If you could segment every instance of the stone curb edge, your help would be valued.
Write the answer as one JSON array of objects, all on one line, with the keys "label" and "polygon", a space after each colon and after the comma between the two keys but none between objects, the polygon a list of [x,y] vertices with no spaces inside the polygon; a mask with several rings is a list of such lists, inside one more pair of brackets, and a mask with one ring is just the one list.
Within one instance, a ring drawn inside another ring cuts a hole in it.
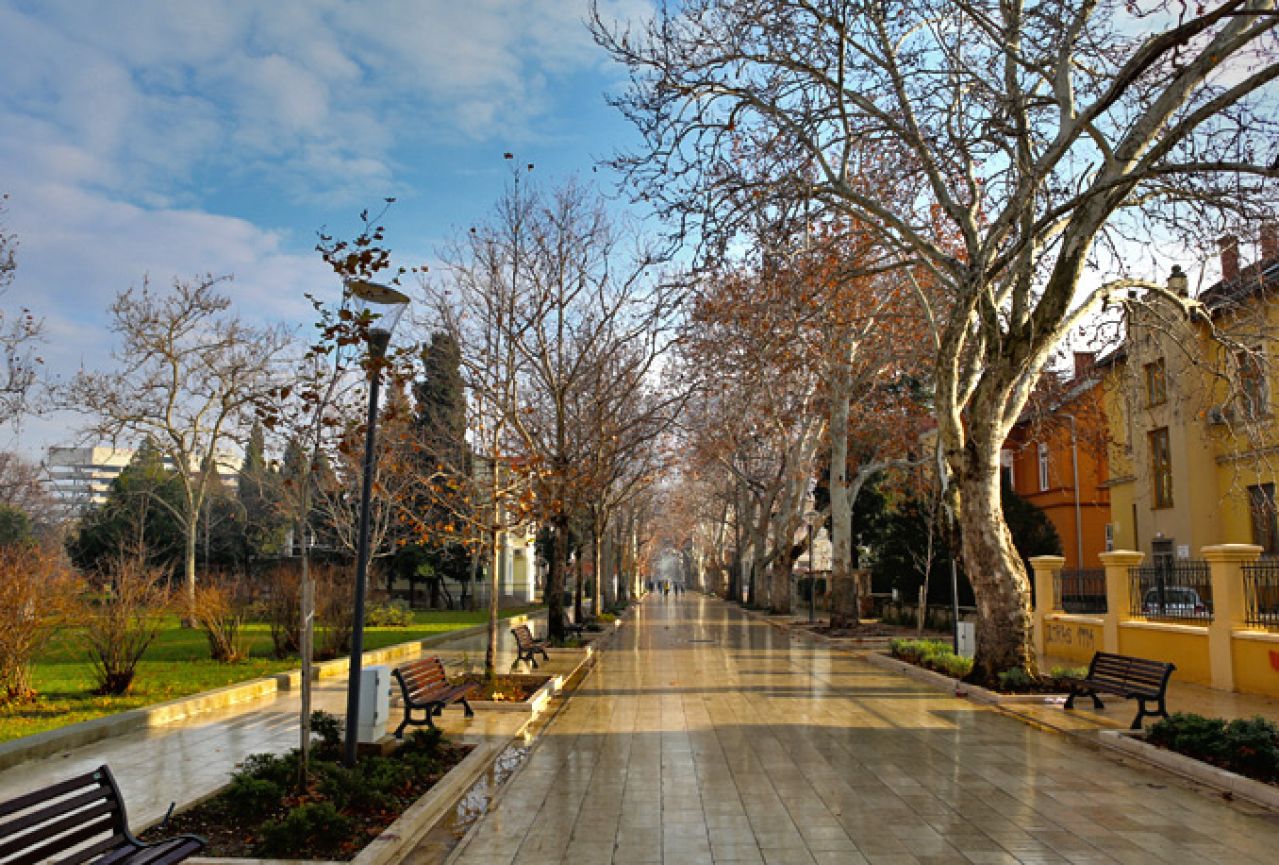
[{"label": "stone curb edge", "polygon": [[1148,744],[1129,731],[1115,730],[1101,731],[1100,743],[1104,748],[1135,757],[1147,763],[1204,785],[1268,808],[1279,811],[1279,787],[1245,777],[1181,754]]},{"label": "stone curb edge", "polygon": [[[424,837],[454,805],[458,799],[493,763],[509,743],[509,739],[480,744],[438,783],[373,840],[353,859],[345,863],[330,863],[325,860],[307,860],[317,865],[387,865],[403,858],[403,854]],[[193,857],[187,860],[192,865],[301,865],[301,860],[205,857]]]},{"label": "stone curb edge", "polygon": [[[137,730],[172,722],[206,712],[290,690],[297,686],[301,678],[300,670],[296,669],[144,707],[89,720],[0,743],[0,771],[34,759],[55,755],[70,749],[87,745]],[[362,663],[367,666],[411,656],[444,642],[484,632],[486,623],[462,629],[447,631],[364,653]],[[344,658],[315,664],[314,676],[316,680],[344,675],[349,668],[349,658]],[[507,617],[507,621],[515,624],[545,615],[544,610]]]}]

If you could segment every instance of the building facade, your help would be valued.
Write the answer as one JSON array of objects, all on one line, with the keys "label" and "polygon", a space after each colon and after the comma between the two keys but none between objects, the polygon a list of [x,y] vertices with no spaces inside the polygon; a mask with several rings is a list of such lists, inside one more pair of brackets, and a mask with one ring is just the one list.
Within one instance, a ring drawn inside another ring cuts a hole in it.
[{"label": "building facade", "polygon": [[1276,486],[1279,482],[1279,423],[1276,419],[1273,365],[1279,345],[1279,247],[1272,229],[1263,233],[1260,260],[1246,268],[1239,268],[1237,244],[1231,238],[1223,241],[1222,280],[1202,293],[1188,318],[1167,301],[1149,304],[1130,319],[1124,349],[1116,355],[1106,375],[1106,400],[1110,419],[1112,528],[1115,548],[1144,552],[1154,561],[1193,559],[1204,546],[1233,543],[1257,544],[1269,555],[1279,554],[1279,526],[1276,522]]},{"label": "building facade", "polygon": [[1108,479],[1107,423],[1101,374],[1091,353],[1075,354],[1073,375],[1043,399],[1041,407],[1030,409],[1009,435],[1000,457],[1004,483],[1022,498],[1039,508],[1054,525],[1060,540],[1067,570],[1099,567],[1098,555],[1107,549],[1111,507]]}]

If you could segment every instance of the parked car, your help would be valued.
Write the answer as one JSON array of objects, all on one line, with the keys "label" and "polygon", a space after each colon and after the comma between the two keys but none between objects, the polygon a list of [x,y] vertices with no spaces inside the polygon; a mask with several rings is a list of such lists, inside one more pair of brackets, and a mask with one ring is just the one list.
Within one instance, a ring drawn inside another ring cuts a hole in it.
[{"label": "parked car", "polygon": [[1201,617],[1210,612],[1208,605],[1202,600],[1195,589],[1189,587],[1169,586],[1162,589],[1152,588],[1146,591],[1143,601],[1143,614],[1150,616],[1185,617]]}]

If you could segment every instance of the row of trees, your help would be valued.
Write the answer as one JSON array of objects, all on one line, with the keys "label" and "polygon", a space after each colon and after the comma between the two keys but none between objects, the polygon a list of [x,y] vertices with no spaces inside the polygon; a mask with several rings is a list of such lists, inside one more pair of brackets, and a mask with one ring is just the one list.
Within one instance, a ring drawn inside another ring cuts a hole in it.
[{"label": "row of trees", "polygon": [[[640,143],[615,161],[631,186],[668,218],[681,242],[693,241],[699,260],[712,269],[764,223],[775,223],[798,206],[867,238],[900,283],[921,283],[919,320],[936,434],[936,482],[962,529],[962,551],[978,605],[976,675],[988,679],[1011,667],[1032,669],[1028,580],[1000,507],[999,451],[1058,344],[1108,306],[1162,298],[1187,315],[1194,303],[1167,291],[1152,271],[1151,239],[1203,250],[1232,223],[1253,224],[1272,214],[1279,155],[1274,106],[1278,17],[1273,0],[1228,0],[1195,6],[1175,2],[991,3],[939,0],[902,4],[870,0],[781,0],[764,4],[725,0],[692,0],[635,26],[613,24],[595,10],[592,26],[597,41],[627,68],[631,85],[615,102],[640,132]],[[786,447],[768,446],[775,476],[795,481]],[[762,513],[750,483],[743,481],[737,511]],[[815,433],[796,430],[788,446],[801,457]]]}]

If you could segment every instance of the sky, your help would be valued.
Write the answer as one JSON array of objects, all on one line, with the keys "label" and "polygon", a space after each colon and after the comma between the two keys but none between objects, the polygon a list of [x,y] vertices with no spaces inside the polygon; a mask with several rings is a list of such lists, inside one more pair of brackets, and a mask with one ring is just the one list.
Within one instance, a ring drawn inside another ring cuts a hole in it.
[{"label": "sky", "polygon": [[[583,23],[588,0],[270,0],[135,0],[103,4],[74,0],[0,0],[0,191],[11,195],[1,224],[19,239],[17,280],[0,302],[7,312],[27,307],[44,320],[44,373],[62,381],[81,366],[110,369],[113,343],[105,311],[115,294],[149,280],[157,286],[207,273],[234,277],[226,288],[238,311],[257,320],[305,321],[305,292],[337,295],[340,288],[313,250],[320,229],[352,237],[360,211],[397,198],[384,221],[399,264],[428,262],[451,236],[487,215],[509,176],[508,151],[522,164],[533,163],[542,183],[587,176],[612,193],[615,181],[599,162],[634,139],[629,125],[604,99],[624,86],[624,71],[594,45]],[[76,442],[81,418],[51,413],[27,421],[0,444],[37,459],[49,444]],[[637,20],[649,6],[645,0],[601,0],[608,15]]]}]

